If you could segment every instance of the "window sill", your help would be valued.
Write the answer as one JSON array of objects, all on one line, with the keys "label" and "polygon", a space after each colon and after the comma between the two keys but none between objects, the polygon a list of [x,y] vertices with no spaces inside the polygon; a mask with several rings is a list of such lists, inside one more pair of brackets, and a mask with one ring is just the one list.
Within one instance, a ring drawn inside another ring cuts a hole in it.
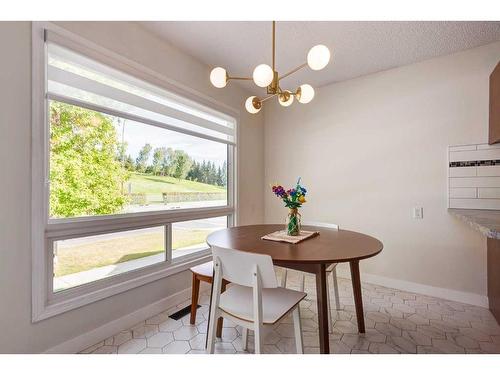
[{"label": "window sill", "polygon": [[[127,291],[147,284],[188,270],[194,266],[211,260],[211,253],[210,248],[195,254],[191,254],[174,260],[156,268],[152,266],[114,277],[97,281],[91,284],[73,288],[53,295],[53,299],[43,306],[41,310],[33,313],[33,322],[41,321],[48,318],[89,304]],[[116,281],[119,276],[125,279],[121,281]]]}]

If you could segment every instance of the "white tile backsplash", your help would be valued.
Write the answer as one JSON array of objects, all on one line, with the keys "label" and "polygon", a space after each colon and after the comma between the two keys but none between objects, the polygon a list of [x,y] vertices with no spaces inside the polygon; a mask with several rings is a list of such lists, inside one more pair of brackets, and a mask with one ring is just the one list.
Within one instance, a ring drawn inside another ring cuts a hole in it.
[{"label": "white tile backsplash", "polygon": [[500,148],[496,148],[492,149],[484,149],[472,151],[450,151],[449,160],[450,162],[457,161],[470,161],[475,160],[473,161],[486,160],[493,160],[500,159]]},{"label": "white tile backsplash", "polygon": [[497,161],[500,163],[500,144],[491,145],[485,144],[477,144],[475,145],[461,145],[449,147],[448,199],[450,208],[479,209],[491,209],[500,210],[500,164],[496,165]]},{"label": "white tile backsplash", "polygon": [[459,177],[455,178],[451,177],[449,183],[449,188],[460,187],[500,187],[500,177]]},{"label": "white tile backsplash", "polygon": [[456,167],[452,168],[449,168],[449,177],[473,177],[477,176],[477,167]]},{"label": "white tile backsplash", "polygon": [[450,188],[449,195],[450,198],[477,198],[477,188],[473,187],[475,188]]},{"label": "white tile backsplash", "polygon": [[487,198],[492,199],[500,199],[500,188],[478,188],[477,191],[478,198],[482,198],[487,199]]},{"label": "white tile backsplash", "polygon": [[[477,176],[500,176],[500,165],[495,165],[497,166],[484,166],[472,167],[476,169]],[[455,169],[457,168],[453,168],[451,169]]]},{"label": "white tile backsplash", "polygon": [[450,208],[474,209],[483,209],[500,210],[500,199],[462,199],[458,199],[450,198]]}]

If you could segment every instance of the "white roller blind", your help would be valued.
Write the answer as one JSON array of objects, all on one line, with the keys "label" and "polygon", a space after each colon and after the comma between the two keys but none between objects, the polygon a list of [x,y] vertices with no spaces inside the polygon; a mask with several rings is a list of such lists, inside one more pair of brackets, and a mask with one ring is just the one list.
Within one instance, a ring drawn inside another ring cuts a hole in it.
[{"label": "white roller blind", "polygon": [[47,79],[47,95],[48,99],[60,101],[116,116],[193,135],[223,143],[235,144],[235,122],[234,118],[201,105],[131,76],[60,45],[50,40],[50,33],[47,37],[48,60]]}]

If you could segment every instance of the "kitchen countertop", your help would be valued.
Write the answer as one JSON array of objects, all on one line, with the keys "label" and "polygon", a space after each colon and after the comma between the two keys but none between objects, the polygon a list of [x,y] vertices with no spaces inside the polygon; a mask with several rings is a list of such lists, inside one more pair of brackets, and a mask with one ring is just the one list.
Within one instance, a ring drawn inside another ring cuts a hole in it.
[{"label": "kitchen countertop", "polygon": [[485,210],[463,209],[448,209],[449,212],[458,218],[467,223],[475,229],[479,231],[489,238],[500,239],[500,210]]}]

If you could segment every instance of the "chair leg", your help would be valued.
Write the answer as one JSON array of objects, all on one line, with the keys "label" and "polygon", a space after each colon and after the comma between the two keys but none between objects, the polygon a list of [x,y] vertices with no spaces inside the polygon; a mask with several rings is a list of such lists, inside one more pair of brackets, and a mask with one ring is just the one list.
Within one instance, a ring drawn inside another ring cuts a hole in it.
[{"label": "chair leg", "polygon": [[287,272],[288,272],[287,268],[282,268],[283,271],[281,281],[281,286],[282,288],[286,288],[287,278]]},{"label": "chair leg", "polygon": [[216,337],[217,314],[217,308],[213,307],[211,311],[211,318],[209,322],[209,324],[207,336],[207,352],[210,354],[214,354]]},{"label": "chair leg", "polygon": [[[217,322],[216,337],[221,338],[222,334],[223,324],[223,319],[224,318],[220,317]],[[223,280],[222,282],[221,293],[225,292],[226,288],[227,282]]]},{"label": "chair leg", "polygon": [[329,333],[333,333],[333,323],[331,313],[331,309],[330,298],[331,300],[329,289],[328,276],[326,279],[326,285],[327,305],[328,325],[328,329]]},{"label": "chair leg", "polygon": [[255,354],[261,354],[262,352],[263,339],[262,334],[262,325],[256,325],[254,331],[254,338]]},{"label": "chair leg", "polygon": [[190,323],[191,325],[195,324],[196,320],[197,308],[199,296],[200,282],[201,281],[197,278],[196,274],[193,273],[192,282],[192,291],[191,306]]},{"label": "chair leg", "polygon": [[305,273],[301,273],[301,282],[300,289],[298,289],[302,292],[304,292],[305,288]]},{"label": "chair leg", "polygon": [[337,278],[336,267],[332,270],[331,274],[332,273],[333,282],[335,299],[336,303],[336,309],[340,311],[339,289],[338,291],[338,282]]},{"label": "chair leg", "polygon": [[248,347],[248,328],[243,327],[242,330],[242,334],[243,350],[246,351],[247,351]]},{"label": "chair leg", "polygon": [[300,314],[300,310],[298,305],[297,305],[292,314],[293,315],[294,327],[296,346],[297,354],[303,354],[303,342],[301,325]]}]

